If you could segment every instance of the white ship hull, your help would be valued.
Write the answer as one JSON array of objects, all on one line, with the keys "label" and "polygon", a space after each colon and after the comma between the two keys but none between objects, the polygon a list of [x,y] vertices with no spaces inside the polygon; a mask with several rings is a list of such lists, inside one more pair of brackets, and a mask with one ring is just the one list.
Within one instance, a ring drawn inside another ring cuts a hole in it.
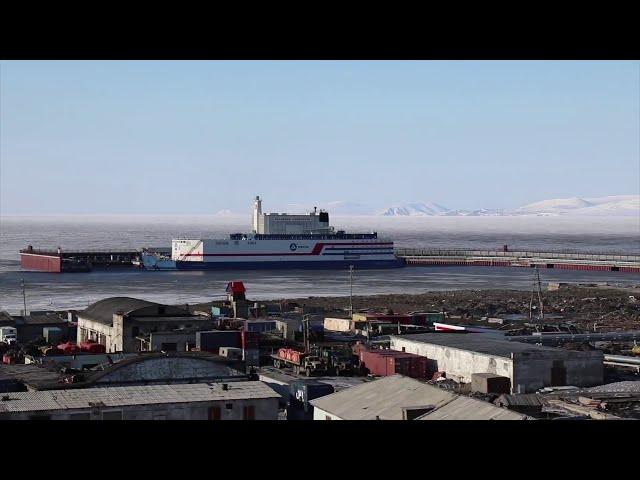
[{"label": "white ship hull", "polygon": [[162,270],[171,269],[241,269],[314,268],[345,268],[351,265],[361,268],[386,268],[403,266],[405,262],[395,257],[392,241],[375,238],[368,238],[353,235],[348,238],[335,238],[331,236],[315,239],[292,236],[286,239],[262,239],[242,238],[193,240],[189,239],[181,239],[173,240],[171,258],[153,254],[144,254],[142,259],[145,268]]}]

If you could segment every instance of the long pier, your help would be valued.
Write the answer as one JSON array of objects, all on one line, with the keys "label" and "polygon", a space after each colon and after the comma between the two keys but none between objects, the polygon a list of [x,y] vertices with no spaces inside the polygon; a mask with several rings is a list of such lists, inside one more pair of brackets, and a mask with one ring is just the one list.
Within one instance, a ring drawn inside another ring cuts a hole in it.
[{"label": "long pier", "polygon": [[412,266],[430,265],[451,266],[476,266],[544,268],[579,270],[611,271],[640,273],[640,255],[599,253],[536,251],[480,250],[446,249],[417,249],[399,248],[394,251],[398,257],[404,258],[407,265]]},{"label": "long pier", "polygon": [[[572,270],[583,270],[640,273],[640,255],[628,254],[538,251],[478,250],[450,249],[422,249],[396,248],[395,253],[399,258],[403,258],[407,266],[463,266],[549,268]],[[41,250],[29,247],[20,251],[21,263],[23,269],[50,272],[75,272],[90,271],[95,268],[118,268],[139,266],[141,250],[77,250],[73,251],[57,250]],[[165,251],[169,253],[170,249],[152,249],[156,251]]]}]

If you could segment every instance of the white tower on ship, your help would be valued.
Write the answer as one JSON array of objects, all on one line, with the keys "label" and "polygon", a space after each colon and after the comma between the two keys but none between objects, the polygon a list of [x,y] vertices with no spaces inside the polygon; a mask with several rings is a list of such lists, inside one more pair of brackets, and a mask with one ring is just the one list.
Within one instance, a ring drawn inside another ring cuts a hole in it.
[{"label": "white tower on ship", "polygon": [[254,203],[253,222],[253,233],[258,233],[259,229],[259,219],[262,214],[261,201],[260,197],[256,195]]}]

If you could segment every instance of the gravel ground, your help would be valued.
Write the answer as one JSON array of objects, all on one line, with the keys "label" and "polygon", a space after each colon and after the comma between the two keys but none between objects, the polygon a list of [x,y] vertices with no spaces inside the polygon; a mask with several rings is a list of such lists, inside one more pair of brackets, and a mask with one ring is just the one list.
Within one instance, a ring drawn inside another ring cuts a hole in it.
[{"label": "gravel ground", "polygon": [[[400,313],[410,311],[447,311],[450,315],[462,317],[461,322],[471,319],[475,322],[483,316],[499,316],[510,315],[523,317],[528,315],[531,293],[513,290],[461,290],[445,292],[427,292],[415,295],[405,295],[397,294],[353,297],[354,309],[374,308],[382,311],[388,309]],[[629,290],[606,288],[568,287],[560,290],[543,292],[544,310],[546,316],[561,317],[561,321],[573,322],[592,332],[594,323],[597,322],[597,330],[601,332],[640,329],[640,296],[631,298]],[[310,297],[291,300],[301,304],[324,307],[327,314],[342,312],[348,307],[349,297]]]},{"label": "gravel ground", "polygon": [[587,389],[587,391],[597,393],[610,393],[614,392],[635,393],[640,393],[640,381],[622,381],[594,387]]}]

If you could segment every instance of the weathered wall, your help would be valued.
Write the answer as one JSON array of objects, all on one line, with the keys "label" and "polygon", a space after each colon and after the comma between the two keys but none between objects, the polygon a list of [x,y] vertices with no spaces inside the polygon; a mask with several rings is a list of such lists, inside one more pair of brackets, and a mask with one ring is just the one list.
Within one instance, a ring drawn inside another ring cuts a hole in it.
[{"label": "weathered wall", "polygon": [[391,337],[391,349],[402,351],[404,346],[406,352],[413,353],[427,357],[430,363],[427,367],[441,371],[445,371],[448,377],[460,382],[468,383],[472,381],[471,374],[476,373],[491,373],[511,378],[511,393],[531,393],[542,387],[563,385],[584,386],[597,385],[603,383],[603,352],[579,352],[562,350],[519,353],[514,353],[513,359],[468,351],[437,345],[415,342],[396,337]]},{"label": "weathered wall", "polygon": [[162,344],[169,343],[176,343],[176,352],[182,352],[189,351],[188,347],[196,347],[196,332],[186,333],[157,332],[150,334],[151,351],[157,352],[163,350]]},{"label": "weathered wall", "polygon": [[604,377],[603,355],[601,351],[591,352],[575,352],[560,350],[556,352],[514,353],[514,374],[512,380],[512,393],[530,393],[547,386],[561,386],[568,385],[582,387],[595,386],[603,383]]},{"label": "weathered wall", "polygon": [[512,380],[512,371],[513,365],[511,359],[484,354],[437,345],[415,342],[391,336],[391,349],[408,352],[427,357],[429,361],[428,371],[445,371],[448,377],[460,382],[471,383],[473,373],[491,373],[508,377]]},{"label": "weathered wall", "polygon": [[81,343],[90,338],[98,340],[98,336],[102,335],[104,339],[98,343],[104,343],[107,352],[111,352],[122,351],[118,349],[118,345],[114,343],[112,326],[78,316],[77,343]]},{"label": "weathered wall", "polygon": [[214,323],[209,317],[191,316],[175,319],[169,319],[157,316],[157,321],[150,320],[147,316],[145,320],[138,321],[134,318],[125,319],[120,315],[114,313],[111,326],[85,318],[79,315],[78,320],[77,342],[81,342],[94,335],[101,335],[105,337],[98,342],[105,345],[107,352],[135,352],[140,351],[140,341],[135,338],[158,332],[168,332],[175,328],[183,326],[201,330],[206,330],[214,328]]}]

